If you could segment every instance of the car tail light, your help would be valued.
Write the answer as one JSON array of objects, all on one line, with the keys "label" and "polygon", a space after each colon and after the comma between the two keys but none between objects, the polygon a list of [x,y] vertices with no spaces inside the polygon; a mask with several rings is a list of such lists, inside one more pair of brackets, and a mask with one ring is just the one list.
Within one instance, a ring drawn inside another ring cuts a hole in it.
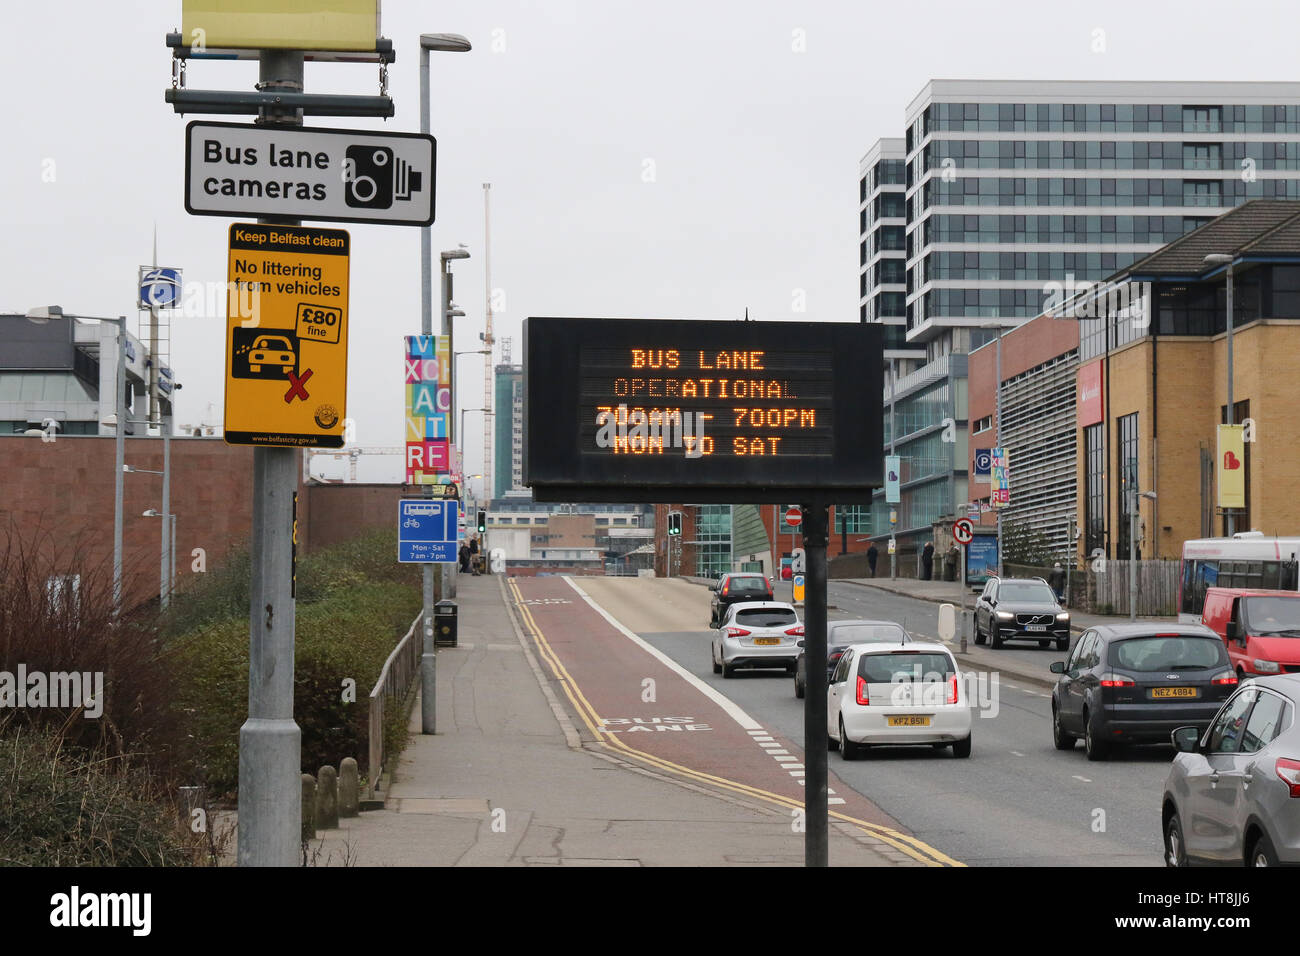
[{"label": "car tail light", "polygon": [[800,625],[796,625],[789,628],[784,631],[785,634],[791,636],[804,636],[805,632],[804,627],[801,623]]},{"label": "car tail light", "polygon": [[1294,798],[1300,796],[1300,760],[1285,758],[1278,758],[1275,765],[1275,771],[1277,775],[1289,788],[1289,795]]},{"label": "car tail light", "polygon": [[1112,673],[1107,673],[1101,677],[1100,684],[1103,687],[1132,687],[1136,686],[1134,681],[1120,675]]},{"label": "car tail light", "polygon": [[724,584],[721,594],[724,596],[728,595],[729,591],[730,581]]},{"label": "car tail light", "polygon": [[744,628],[731,626],[726,629],[728,636],[734,638],[751,635],[752,631]]},{"label": "car tail light", "polygon": [[862,677],[858,675],[856,686],[856,702],[860,705],[870,705],[869,694],[869,687],[867,681]]},{"label": "car tail light", "polygon": [[828,656],[828,664],[833,664],[837,662],[843,654],[843,650],[834,650]]},{"label": "car tail light", "polygon": [[1212,685],[1236,685],[1238,681],[1237,675],[1233,671],[1229,671],[1212,678]]},{"label": "car tail light", "polygon": [[957,677],[954,673],[948,680],[947,692],[945,700],[945,704],[956,704],[958,701],[958,692]]}]

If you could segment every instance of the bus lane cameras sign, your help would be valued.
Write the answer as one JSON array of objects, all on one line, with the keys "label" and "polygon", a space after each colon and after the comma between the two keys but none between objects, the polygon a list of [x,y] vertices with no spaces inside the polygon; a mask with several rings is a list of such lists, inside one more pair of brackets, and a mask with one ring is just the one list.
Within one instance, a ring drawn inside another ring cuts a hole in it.
[{"label": "bus lane cameras sign", "polygon": [[230,444],[305,447],[343,447],[346,411],[349,234],[344,230],[238,223],[230,226],[224,438]]},{"label": "bus lane cameras sign", "polygon": [[299,219],[426,226],[434,222],[436,140],[426,134],[380,133],[343,129],[264,127],[242,124],[194,121],[186,127],[185,207],[190,214],[229,216],[281,216]]}]

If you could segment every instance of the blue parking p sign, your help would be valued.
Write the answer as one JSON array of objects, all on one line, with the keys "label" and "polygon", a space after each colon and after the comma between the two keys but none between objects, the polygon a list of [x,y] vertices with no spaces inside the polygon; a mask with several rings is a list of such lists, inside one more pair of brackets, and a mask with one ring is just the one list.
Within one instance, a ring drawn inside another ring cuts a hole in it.
[{"label": "blue parking p sign", "polygon": [[443,562],[457,562],[458,523],[459,503],[456,499],[446,500],[421,498],[400,500],[398,522],[399,546],[399,562],[410,563]]}]

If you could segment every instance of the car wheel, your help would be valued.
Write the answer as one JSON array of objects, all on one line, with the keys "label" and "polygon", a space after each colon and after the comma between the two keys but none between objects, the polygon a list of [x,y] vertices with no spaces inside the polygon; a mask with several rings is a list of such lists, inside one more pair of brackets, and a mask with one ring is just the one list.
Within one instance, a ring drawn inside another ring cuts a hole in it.
[{"label": "car wheel", "polygon": [[1259,867],[1275,867],[1279,865],[1278,857],[1269,839],[1266,834],[1260,833],[1253,843],[1247,856],[1246,862],[1248,866]]},{"label": "car wheel", "polygon": [[1165,856],[1166,867],[1184,867],[1188,865],[1185,846],[1179,816],[1175,810],[1166,823],[1164,836]]},{"label": "car wheel", "polygon": [[954,757],[961,758],[969,758],[972,750],[972,736],[968,735],[967,737],[954,742],[952,746]]},{"label": "car wheel", "polygon": [[990,633],[991,639],[991,648],[996,650],[1001,648],[1003,645],[1003,639],[1001,633],[1000,627],[994,625]]},{"label": "car wheel", "polygon": [[721,664],[720,670],[724,679],[734,678],[735,670],[733,666],[728,664],[724,659]]},{"label": "car wheel", "polygon": [[845,731],[842,715],[839,722],[840,744],[840,752],[844,760],[856,760],[861,754],[863,749],[862,745],[855,743],[848,738]]},{"label": "car wheel", "polygon": [[722,673],[722,666],[713,655],[711,647],[711,658],[712,670],[714,674]]},{"label": "car wheel", "polygon": [[1057,708],[1053,705],[1052,714],[1052,724],[1053,740],[1056,750],[1067,751],[1074,749],[1076,738],[1072,735],[1065,733],[1061,726],[1059,712]]},{"label": "car wheel", "polygon": [[1057,639],[1056,644],[1056,650],[1063,652],[1068,652],[1070,644],[1070,639],[1068,638]]},{"label": "car wheel", "polygon": [[1091,714],[1085,711],[1083,716],[1085,727],[1085,749],[1088,760],[1095,761],[1104,760],[1108,754],[1109,747],[1100,737],[1101,729],[1097,722]]},{"label": "car wheel", "polygon": [[802,700],[805,696],[805,685],[799,681],[797,676],[794,681],[794,689],[795,697]]},{"label": "car wheel", "polygon": [[980,628],[977,619],[975,625],[975,645],[981,645],[985,644],[985,637]]},{"label": "car wheel", "polygon": [[1051,639],[1040,639],[1038,642],[1040,649],[1047,649],[1051,644]]},{"label": "car wheel", "polygon": [[839,741],[832,737],[828,734],[828,751],[836,751],[840,749]]}]

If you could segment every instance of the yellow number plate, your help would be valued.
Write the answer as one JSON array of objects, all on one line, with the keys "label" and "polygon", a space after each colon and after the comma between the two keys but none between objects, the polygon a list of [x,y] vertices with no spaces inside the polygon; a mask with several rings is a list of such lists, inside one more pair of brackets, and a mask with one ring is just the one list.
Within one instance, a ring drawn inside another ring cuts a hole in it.
[{"label": "yellow number plate", "polygon": [[888,725],[892,727],[896,726],[907,727],[929,727],[931,719],[929,716],[892,716],[888,718]]},{"label": "yellow number plate", "polygon": [[1154,688],[1151,693],[1153,698],[1196,698],[1198,695],[1198,689],[1193,687],[1165,687],[1161,688]]},{"label": "yellow number plate", "polygon": [[776,645],[780,643],[779,638],[757,638],[753,641],[755,645]]}]

